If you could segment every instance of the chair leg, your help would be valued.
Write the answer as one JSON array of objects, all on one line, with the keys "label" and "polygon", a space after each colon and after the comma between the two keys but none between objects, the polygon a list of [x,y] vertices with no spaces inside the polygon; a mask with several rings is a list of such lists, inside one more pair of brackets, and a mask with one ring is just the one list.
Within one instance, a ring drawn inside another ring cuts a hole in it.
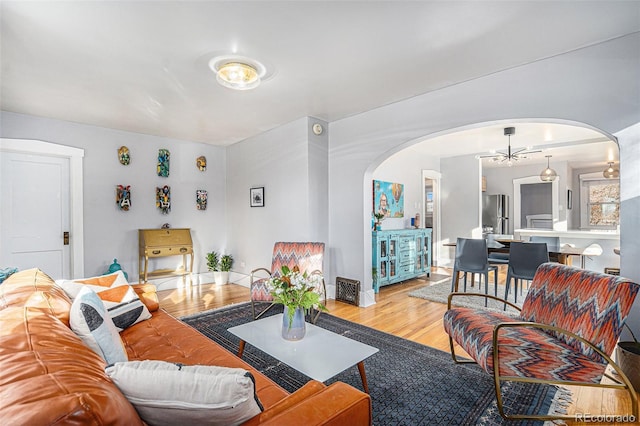
[{"label": "chair leg", "polygon": [[458,364],[471,363],[476,363],[474,362],[476,361],[463,358],[461,359],[456,356],[453,338],[449,335],[450,350],[452,357],[453,361]]},{"label": "chair leg", "polygon": [[[312,307],[309,312],[310,322],[315,325],[322,311],[318,309],[316,311],[316,309]],[[326,293],[326,285],[324,279],[322,281],[323,301],[323,305],[326,307],[327,302]]]},{"label": "chair leg", "polygon": [[[504,299],[505,301],[508,300],[508,295],[510,287],[511,279],[512,279],[511,275],[510,270],[508,270],[505,285],[505,294]],[[504,309],[506,312],[506,302],[504,305]]]},{"label": "chair leg", "polygon": [[[488,271],[483,272],[485,273],[479,274],[480,276],[479,290],[481,291],[481,286],[482,284],[481,279],[482,281],[482,276],[484,276],[485,286],[485,294],[488,295],[488,287],[489,283],[488,278]],[[488,305],[488,298],[485,298],[485,307],[489,306]]]},{"label": "chair leg", "polygon": [[456,292],[458,289],[459,276],[459,272],[458,270],[454,268],[453,270],[452,277],[451,288],[451,292]]},{"label": "chair leg", "polygon": [[262,316],[273,307],[275,306],[275,303],[271,302],[263,302],[266,303],[270,303],[270,305],[265,309],[256,315],[256,311],[255,306],[256,302],[253,300],[251,300],[252,311],[252,315],[254,319],[255,320],[259,319]]},{"label": "chair leg", "polygon": [[495,270],[494,268],[494,296],[497,297],[498,276],[498,268],[497,266]]}]

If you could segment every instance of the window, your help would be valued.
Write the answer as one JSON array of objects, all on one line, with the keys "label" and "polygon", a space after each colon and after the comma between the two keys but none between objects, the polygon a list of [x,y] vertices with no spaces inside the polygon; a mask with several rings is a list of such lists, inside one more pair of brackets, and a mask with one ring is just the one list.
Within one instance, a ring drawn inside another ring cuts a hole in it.
[{"label": "window", "polygon": [[581,228],[588,229],[615,229],[619,223],[620,197],[620,192],[619,179],[604,179],[600,173],[593,173],[595,174],[580,175],[581,191]]}]

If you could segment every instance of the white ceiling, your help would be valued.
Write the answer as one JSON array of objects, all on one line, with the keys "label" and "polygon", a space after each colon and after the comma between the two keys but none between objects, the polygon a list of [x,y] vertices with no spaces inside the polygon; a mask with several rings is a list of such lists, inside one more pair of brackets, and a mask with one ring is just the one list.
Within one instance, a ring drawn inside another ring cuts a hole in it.
[{"label": "white ceiling", "polygon": [[[628,34],[640,30],[640,1],[634,1],[305,1],[118,1],[45,1],[0,1],[1,58],[2,74],[0,107],[5,110],[124,130],[220,145],[231,144],[304,116],[313,116],[330,122],[437,89]],[[234,52],[262,61],[273,75],[254,91],[238,92],[219,86],[206,64],[212,56]],[[506,137],[495,138],[506,146]]]}]

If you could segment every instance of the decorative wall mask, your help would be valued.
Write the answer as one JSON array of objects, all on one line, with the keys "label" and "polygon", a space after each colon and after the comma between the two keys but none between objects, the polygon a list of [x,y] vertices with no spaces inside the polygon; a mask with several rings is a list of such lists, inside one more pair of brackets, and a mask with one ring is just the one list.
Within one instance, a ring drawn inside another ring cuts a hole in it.
[{"label": "decorative wall mask", "polygon": [[168,214],[171,210],[170,187],[166,185],[165,186],[156,188],[156,207],[160,209],[163,214]]},{"label": "decorative wall mask", "polygon": [[116,185],[116,202],[119,209],[124,211],[128,211],[131,206],[131,200],[130,185]]},{"label": "decorative wall mask", "polygon": [[196,193],[196,203],[197,210],[206,210],[207,206],[207,202],[208,194],[206,190],[197,190]]},{"label": "decorative wall mask", "polygon": [[170,163],[170,154],[169,150],[165,149],[159,149],[158,155],[157,172],[158,176],[165,177],[169,177]]},{"label": "decorative wall mask", "polygon": [[200,171],[206,171],[207,163],[206,157],[204,156],[199,156],[196,161],[197,167]]},{"label": "decorative wall mask", "polygon": [[130,152],[127,146],[121,146],[118,150],[118,155],[119,161],[122,165],[126,165],[125,166],[130,164]]}]

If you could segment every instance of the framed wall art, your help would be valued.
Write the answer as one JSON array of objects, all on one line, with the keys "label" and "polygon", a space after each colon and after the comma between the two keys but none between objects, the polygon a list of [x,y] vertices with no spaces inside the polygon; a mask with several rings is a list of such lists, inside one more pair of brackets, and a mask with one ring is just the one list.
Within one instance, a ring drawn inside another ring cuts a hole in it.
[{"label": "framed wall art", "polygon": [[376,180],[373,180],[373,211],[383,213],[385,218],[400,218],[404,217],[404,185],[399,183],[394,183]]},{"label": "framed wall art", "polygon": [[253,188],[250,188],[250,206],[253,207],[264,207],[264,187],[257,187]]}]

